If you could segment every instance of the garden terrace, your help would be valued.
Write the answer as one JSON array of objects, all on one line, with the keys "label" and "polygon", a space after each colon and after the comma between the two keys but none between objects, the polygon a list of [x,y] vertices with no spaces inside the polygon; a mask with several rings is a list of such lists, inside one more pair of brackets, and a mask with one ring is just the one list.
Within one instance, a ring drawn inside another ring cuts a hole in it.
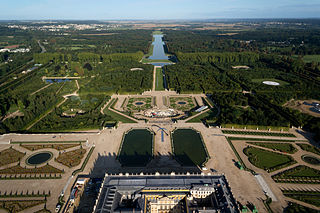
[{"label": "garden terrace", "polygon": [[290,156],[281,154],[253,147],[248,146],[242,151],[248,156],[248,161],[249,159],[250,163],[257,167],[265,170],[269,172],[270,172],[286,167],[295,163],[297,162]]},{"label": "garden terrace", "polygon": [[292,154],[298,151],[292,144],[286,143],[273,143],[269,142],[265,143],[261,142],[248,142],[246,143],[250,144],[266,148],[271,149],[275,151],[285,152],[288,153]]},{"label": "garden terrace", "polygon": [[25,157],[25,153],[20,152],[12,148],[7,148],[9,149],[2,150],[0,153],[0,167],[6,165],[16,162],[20,161],[20,160],[24,155]]},{"label": "garden terrace", "polygon": [[152,101],[152,97],[130,97],[126,106],[126,110],[129,111],[143,111],[147,109],[149,109],[153,107]]},{"label": "garden terrace", "polygon": [[192,109],[196,107],[196,105],[192,97],[169,97],[169,107],[180,111],[190,111]]},{"label": "garden terrace", "polygon": [[320,183],[320,170],[318,170],[302,165],[300,165],[295,167],[284,171],[272,176],[272,177],[275,182],[292,183]]},{"label": "garden terrace", "polygon": [[171,133],[172,147],[173,152],[177,161],[183,166],[204,166],[208,159],[210,158],[203,140],[201,133],[193,129],[176,129]]},{"label": "garden terrace", "polygon": [[153,156],[154,137],[154,133],[147,129],[131,129],[131,130],[124,134],[120,147],[118,155],[118,159],[122,166],[131,167],[141,167],[146,166]]},{"label": "garden terrace", "polygon": [[60,163],[71,168],[72,167],[74,167],[80,164],[82,159],[85,155],[86,154],[86,150],[82,148],[76,150],[60,153],[59,155],[55,160]]},{"label": "garden terrace", "polygon": [[283,193],[286,197],[292,198],[309,204],[319,207],[320,207],[320,198],[319,200],[320,192],[318,191],[300,191],[288,190],[284,190]]},{"label": "garden terrace", "polygon": [[313,153],[319,155],[320,155],[320,150],[319,148],[312,145],[300,143],[297,143],[297,144],[302,150]]}]

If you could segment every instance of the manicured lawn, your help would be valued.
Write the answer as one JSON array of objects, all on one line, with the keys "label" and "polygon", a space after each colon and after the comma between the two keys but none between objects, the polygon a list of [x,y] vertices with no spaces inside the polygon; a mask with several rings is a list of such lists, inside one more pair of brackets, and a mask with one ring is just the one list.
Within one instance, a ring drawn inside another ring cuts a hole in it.
[{"label": "manicured lawn", "polygon": [[201,134],[192,129],[176,129],[172,134],[172,140],[173,144],[172,144],[175,156],[178,161],[179,162],[184,166],[202,166],[202,164],[206,162],[207,158],[209,158],[209,157],[206,151],[205,146],[202,140]]},{"label": "manicured lawn", "polygon": [[25,154],[16,150],[12,148],[8,148],[0,152],[0,166],[2,166],[16,162],[18,162]]},{"label": "manicured lawn", "polygon": [[288,208],[287,206],[284,210],[284,213],[319,213],[319,211],[317,210],[306,207],[299,204],[293,203],[289,203]]},{"label": "manicured lawn", "polygon": [[245,131],[229,130],[223,130],[221,131],[225,134],[233,134],[248,135],[252,135],[267,136],[284,137],[297,137],[294,134],[290,133],[284,133],[270,132],[266,132],[250,131]]},{"label": "manicured lawn", "polygon": [[160,91],[164,90],[164,86],[163,77],[162,68],[157,68],[156,71],[156,91]]},{"label": "manicured lawn", "polygon": [[133,129],[128,132],[124,137],[121,146],[120,153],[118,157],[119,160],[122,165],[122,166],[133,167],[141,167],[146,166],[153,156],[153,133],[146,129]]},{"label": "manicured lawn", "polygon": [[247,143],[263,147],[279,151],[284,152],[286,152],[292,154],[298,151],[292,144],[286,143],[268,143],[252,142],[247,142]]},{"label": "manicured lawn", "polygon": [[56,159],[56,161],[62,164],[71,168],[72,167],[74,167],[80,164],[83,157],[85,156],[86,150],[82,148],[71,151],[67,152],[66,152],[59,154],[59,155]]},{"label": "manicured lawn", "polygon": [[201,122],[206,120],[207,118],[211,118],[211,119],[215,116],[217,115],[218,111],[217,107],[213,108],[193,118],[186,122],[189,123],[201,123]]},{"label": "manicured lawn", "polygon": [[320,62],[320,55],[306,55],[303,57],[303,61],[307,63],[314,62]]},{"label": "manicured lawn", "polygon": [[302,165],[300,165],[272,176],[273,179],[277,182],[291,182],[288,180],[294,180],[292,181],[299,179],[298,182],[300,182],[300,180],[310,181],[311,180],[320,180],[320,170],[318,170]]},{"label": "manicured lawn", "polygon": [[297,144],[302,150],[314,153],[315,154],[320,155],[320,149],[314,146],[308,144],[298,143]]},{"label": "manicured lawn", "polygon": [[114,120],[119,121],[121,121],[123,123],[137,123],[134,120],[130,119],[119,114],[108,109],[111,106],[116,103],[117,99],[114,99],[110,101],[110,102],[104,110],[104,114],[111,116]]},{"label": "manicured lawn", "polygon": [[283,192],[285,196],[307,203],[320,207],[320,201],[319,196],[320,198],[320,192],[314,191],[315,192],[307,191],[289,191],[287,192]]},{"label": "manicured lawn", "polygon": [[273,171],[278,169],[283,168],[296,162],[294,160],[291,156],[280,154],[273,152],[249,146],[242,151],[248,156],[249,161],[255,166],[262,169],[269,171]]}]

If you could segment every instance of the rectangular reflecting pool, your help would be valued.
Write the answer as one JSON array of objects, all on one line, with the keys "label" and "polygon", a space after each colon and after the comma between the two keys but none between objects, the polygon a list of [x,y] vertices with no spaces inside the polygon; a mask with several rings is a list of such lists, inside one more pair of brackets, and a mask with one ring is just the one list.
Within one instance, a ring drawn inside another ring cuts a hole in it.
[{"label": "rectangular reflecting pool", "polygon": [[191,128],[189,129],[177,129],[172,132],[172,145],[174,154],[177,161],[184,166],[202,166],[206,162],[209,157],[206,150],[205,145],[202,138],[200,133]]},{"label": "rectangular reflecting pool", "polygon": [[153,156],[153,140],[154,136],[153,132],[152,132],[147,129],[132,129],[124,135],[121,145],[119,154],[118,159],[122,166],[131,167],[142,167],[147,165],[152,158]]}]

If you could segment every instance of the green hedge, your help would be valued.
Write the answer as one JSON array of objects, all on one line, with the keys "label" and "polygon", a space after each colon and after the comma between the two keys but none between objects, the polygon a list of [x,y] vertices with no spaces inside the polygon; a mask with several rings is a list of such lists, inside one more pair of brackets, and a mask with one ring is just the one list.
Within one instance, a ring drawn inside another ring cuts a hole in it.
[{"label": "green hedge", "polygon": [[73,171],[72,175],[74,176],[78,173],[83,171],[89,160],[92,154],[92,151],[93,153],[95,147],[91,147],[91,148],[82,165],[81,168],[77,169],[78,170]]}]

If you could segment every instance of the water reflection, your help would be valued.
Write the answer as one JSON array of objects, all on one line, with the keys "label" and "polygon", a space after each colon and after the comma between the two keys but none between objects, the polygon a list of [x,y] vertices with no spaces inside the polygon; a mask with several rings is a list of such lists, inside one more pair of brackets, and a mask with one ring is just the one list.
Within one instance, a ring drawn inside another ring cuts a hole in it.
[{"label": "water reflection", "polygon": [[154,39],[154,42],[152,43],[153,47],[153,55],[149,57],[149,59],[156,60],[168,60],[168,56],[166,56],[164,49],[165,42],[164,44],[163,39],[163,35],[153,35]]}]

